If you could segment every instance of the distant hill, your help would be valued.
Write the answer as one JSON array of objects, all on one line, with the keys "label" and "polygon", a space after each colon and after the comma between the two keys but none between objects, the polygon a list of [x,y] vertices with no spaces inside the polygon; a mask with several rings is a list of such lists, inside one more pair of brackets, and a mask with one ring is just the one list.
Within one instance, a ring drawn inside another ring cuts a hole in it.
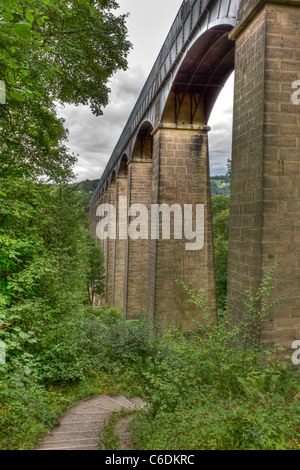
[{"label": "distant hill", "polygon": [[[230,180],[229,176],[225,175],[226,176],[221,175],[219,176],[215,176],[211,177],[211,192],[212,196],[219,195],[226,195],[224,196],[230,195]],[[91,180],[87,179],[80,182],[70,184],[70,187],[76,191],[93,194],[96,189],[100,179]]]},{"label": "distant hill", "polygon": [[92,180],[86,179],[86,180],[79,182],[70,184],[70,187],[76,191],[80,191],[88,193],[93,193],[96,189],[99,182],[99,179]]},{"label": "distant hill", "polygon": [[211,192],[212,196],[218,195],[222,195],[226,196],[230,195],[230,178],[227,174],[226,176],[220,175],[222,176],[215,176],[211,177]]}]

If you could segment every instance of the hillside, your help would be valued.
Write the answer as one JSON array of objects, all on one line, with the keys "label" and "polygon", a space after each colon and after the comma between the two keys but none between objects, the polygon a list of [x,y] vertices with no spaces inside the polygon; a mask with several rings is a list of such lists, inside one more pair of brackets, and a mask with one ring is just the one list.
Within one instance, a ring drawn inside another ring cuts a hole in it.
[{"label": "hillside", "polygon": [[[227,176],[220,175],[222,176],[215,176],[211,177],[211,190],[212,196],[219,195],[223,195],[225,196],[230,195],[230,178]],[[86,179],[86,180],[75,183],[70,184],[70,187],[76,191],[80,191],[92,194],[96,189],[99,181],[99,179],[92,180]]]}]

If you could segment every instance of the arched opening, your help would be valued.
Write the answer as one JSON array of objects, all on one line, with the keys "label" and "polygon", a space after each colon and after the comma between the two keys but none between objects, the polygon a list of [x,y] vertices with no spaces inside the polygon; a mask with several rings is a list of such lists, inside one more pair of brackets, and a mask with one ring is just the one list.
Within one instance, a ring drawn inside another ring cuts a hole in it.
[{"label": "arched opening", "polygon": [[[221,24],[210,29],[197,38],[180,64],[169,92],[164,108],[161,114],[161,121],[165,128],[174,128],[178,130],[176,145],[178,158],[174,163],[175,169],[180,163],[180,157],[184,157],[183,163],[187,161],[184,171],[187,175],[191,167],[195,168],[190,175],[191,182],[197,171],[197,187],[188,181],[184,182],[188,195],[182,195],[182,200],[187,201],[190,194],[197,194],[196,200],[205,205],[205,235],[206,243],[202,251],[203,260],[199,254],[199,264],[203,273],[207,267],[207,274],[201,279],[202,285],[206,282],[206,290],[212,302],[210,310],[217,293],[217,305],[220,309],[225,306],[227,282],[228,233],[229,211],[229,196],[224,196],[224,200],[220,201],[211,198],[210,193],[211,179],[210,175],[225,176],[227,171],[227,161],[231,155],[232,111],[232,97],[233,91],[232,80],[225,86],[234,69],[234,42],[228,39],[228,34],[234,26],[227,24]],[[178,154],[180,133],[188,129],[189,133],[185,136],[186,147],[182,146],[182,153]],[[214,258],[216,270],[216,293],[214,289],[214,274],[213,270]],[[226,115],[219,116],[219,109],[223,114],[225,100],[227,104]],[[226,182],[222,180],[219,188],[225,188]],[[213,232],[219,236],[213,241]],[[212,131],[207,134],[208,126],[212,127]],[[190,286],[194,280],[190,275]],[[183,259],[187,258],[188,254],[184,253]],[[177,181],[177,187],[183,182]],[[199,287],[199,281],[194,282]],[[191,260],[188,265],[193,265]]]},{"label": "arched opening", "polygon": [[133,160],[151,160],[153,151],[153,135],[152,137],[153,126],[148,122],[144,122],[140,128],[136,140],[132,156]]},{"label": "arched opening", "polygon": [[117,176],[115,170],[113,170],[110,181],[110,187],[112,187],[116,185],[116,180]]},{"label": "arched opening", "polygon": [[[232,140],[233,107],[234,79],[234,73],[232,73],[226,82],[217,99],[211,113],[208,124],[211,128],[209,135],[210,149],[210,157],[211,177],[215,176],[226,175],[228,168],[228,160],[231,160]],[[221,191],[222,187],[219,185],[221,190],[215,194],[229,194],[228,191]]]},{"label": "arched opening", "polygon": [[116,239],[114,242],[114,251],[113,282],[113,295],[112,304],[118,308],[124,311],[124,299],[126,280],[126,274],[125,273],[127,257],[126,258],[127,240],[122,237],[121,234],[127,233],[127,208],[128,188],[128,159],[127,154],[124,153],[121,159],[118,171],[115,196],[116,220]]},{"label": "arched opening", "polygon": [[107,191],[109,185],[108,184],[108,180],[106,180],[103,186],[103,195],[105,195]]},{"label": "arched opening", "polygon": [[[147,312],[149,293],[149,270],[150,248],[150,219],[147,215],[151,213],[152,179],[153,127],[149,121],[145,121],[139,129],[135,142],[131,158],[128,164],[128,226],[128,230],[132,229],[131,235],[127,236],[126,259],[124,307],[127,319],[135,318]],[[139,266],[138,275],[136,270],[131,267],[135,267]],[[146,225],[147,231],[146,235],[143,229]]]},{"label": "arched opening", "polygon": [[228,255],[229,223],[230,209],[230,168],[232,141],[233,105],[234,79],[234,73],[232,73],[221,92],[212,110],[208,124],[212,128],[209,135],[210,161],[210,177],[212,201],[212,211],[214,238],[214,253],[217,305],[219,311],[226,309],[227,289]]},{"label": "arched opening", "polygon": [[199,37],[194,43],[186,55],[179,67],[169,93],[162,115],[161,123],[174,123],[177,125],[196,125],[207,124],[212,110],[221,90],[234,69],[234,42],[228,39],[228,33],[232,30],[232,26],[228,24],[216,26],[208,30]]},{"label": "arched opening", "polygon": [[121,177],[126,177],[128,173],[128,169],[127,165],[128,163],[128,159],[126,154],[124,154],[121,160],[118,176]]}]

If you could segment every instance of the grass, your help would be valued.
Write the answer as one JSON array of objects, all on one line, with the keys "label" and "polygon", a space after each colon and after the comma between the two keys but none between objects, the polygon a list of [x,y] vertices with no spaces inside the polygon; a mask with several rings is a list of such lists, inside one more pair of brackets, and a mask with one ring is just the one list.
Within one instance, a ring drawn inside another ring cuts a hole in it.
[{"label": "grass", "polygon": [[[267,314],[274,302],[271,297],[272,289],[267,280],[254,297],[250,292],[247,307],[250,315],[238,326],[228,328],[229,320],[223,319],[218,326],[210,320],[202,294],[190,294],[190,301],[201,308],[207,325],[198,325],[198,331],[185,336],[175,328],[171,328],[159,337],[153,338],[147,334],[143,323],[127,323],[123,320],[111,321],[111,312],[105,324],[92,322],[93,334],[91,338],[93,365],[83,379],[42,386],[30,376],[19,380],[16,374],[8,379],[6,384],[0,383],[0,449],[26,450],[36,448],[38,443],[59,421],[60,415],[71,405],[85,398],[103,394],[110,395],[139,396],[148,403],[149,408],[136,412],[131,424],[133,448],[141,450],[247,450],[300,450],[300,403],[299,370],[291,371],[288,366],[291,360],[285,362],[277,350],[260,345],[249,332],[258,332],[263,319],[261,313]],[[103,444],[109,451],[117,449],[116,423],[127,411],[111,417],[105,429]]]},{"label": "grass", "polygon": [[[297,375],[288,375],[287,384],[283,386],[283,391],[277,390],[262,391],[260,386],[242,389],[238,394],[227,393],[223,395],[213,386],[202,385],[185,375],[184,369],[192,371],[193,358],[188,363],[186,354],[189,349],[188,341],[184,341],[184,348],[176,354],[161,348],[160,355],[168,353],[169,374],[159,367],[156,371],[156,381],[149,389],[142,376],[148,371],[117,371],[113,374],[99,372],[90,375],[86,380],[75,383],[60,383],[48,388],[46,397],[39,401],[36,397],[36,393],[32,390],[32,399],[23,415],[15,409],[16,417],[11,413],[9,426],[5,428],[0,441],[1,449],[22,450],[35,449],[45,434],[51,432],[53,426],[59,422],[60,415],[71,405],[85,398],[103,394],[121,394],[129,398],[138,394],[153,402],[149,410],[137,411],[131,424],[133,449],[148,450],[247,449],[287,449],[300,450],[299,432],[300,418],[300,393]],[[118,450],[118,437],[115,430],[118,420],[133,412],[122,409],[120,413],[114,413],[105,427],[103,439],[103,444],[106,450]],[[6,411],[0,408],[0,416]],[[187,381],[181,386],[181,380]]]},{"label": "grass", "polygon": [[[255,404],[246,397],[230,398],[220,398],[211,390],[205,401],[200,400],[189,407],[179,407],[175,412],[159,412],[154,418],[149,411],[142,410],[133,420],[131,424],[132,432],[132,440],[134,448],[142,450],[280,450],[300,450],[300,442],[297,430],[297,412],[299,417],[299,407],[292,403],[288,406],[284,406],[278,397],[274,399],[266,397]],[[294,411],[294,418],[288,417]]]},{"label": "grass", "polygon": [[124,418],[133,414],[133,410],[123,409],[119,411],[112,414],[108,421],[105,425],[103,429],[103,436],[99,449],[102,450],[119,450],[119,437],[116,430],[116,426],[120,419]]},{"label": "grass", "polygon": [[66,411],[68,407],[86,398],[102,394],[113,395],[121,394],[129,398],[136,394],[137,388],[132,381],[132,374],[110,374],[98,372],[92,373],[84,380],[73,383],[65,383],[55,384],[46,388],[40,388],[39,393],[33,388],[28,388],[25,403],[21,398],[15,397],[10,403],[10,407],[0,406],[0,420],[1,424],[0,437],[0,450],[31,450],[37,448],[39,442],[41,442],[44,436],[52,431],[53,427],[58,424],[61,414]]}]

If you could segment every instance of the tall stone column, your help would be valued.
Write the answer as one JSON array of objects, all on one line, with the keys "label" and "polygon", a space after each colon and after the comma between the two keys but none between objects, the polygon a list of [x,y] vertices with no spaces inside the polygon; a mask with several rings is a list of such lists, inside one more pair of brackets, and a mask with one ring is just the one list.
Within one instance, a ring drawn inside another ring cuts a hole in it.
[{"label": "tall stone column", "polygon": [[100,217],[97,216],[96,213],[98,207],[106,202],[107,201],[106,197],[107,199],[106,193],[102,193],[97,199],[97,200],[94,205],[94,213],[95,221],[93,224],[93,225],[95,232],[95,236],[97,241],[101,248],[104,254],[104,241],[103,239],[99,239],[97,235],[97,225],[100,220]]},{"label": "tall stone column", "polygon": [[[117,236],[115,241],[114,258],[114,286],[113,305],[120,309],[124,310],[124,303],[125,281],[125,272],[126,250],[127,240],[123,239],[119,239],[120,231],[119,232],[120,223],[127,223],[127,214],[119,214],[120,203],[120,197],[127,197],[127,176],[119,176],[116,180],[116,201],[117,225]],[[120,221],[119,215],[120,215],[122,220]]]},{"label": "tall stone column", "polygon": [[274,281],[277,296],[285,295],[286,299],[276,306],[274,315],[268,319],[263,335],[263,339],[290,347],[293,341],[300,338],[300,131],[300,106],[292,103],[292,84],[300,78],[300,5],[298,1],[283,1],[241,0],[240,5],[240,22],[231,35],[236,44],[232,171],[228,285],[228,294],[233,315],[241,319],[245,310],[243,302],[245,298],[244,290],[250,289],[256,293],[264,275],[276,260],[281,263]]},{"label": "tall stone column", "polygon": [[[115,240],[109,238],[106,240],[107,244],[106,254],[107,258],[107,266],[106,281],[107,285],[106,292],[106,303],[109,305],[113,305],[114,291],[114,279],[115,257]],[[108,190],[108,203],[114,207],[116,207],[116,180],[113,180]]]},{"label": "tall stone column", "polygon": [[195,321],[199,322],[203,321],[200,309],[186,302],[187,298],[186,293],[176,280],[182,281],[195,293],[200,289],[204,289],[209,302],[209,311],[216,320],[216,296],[215,287],[210,182],[208,152],[208,126],[159,124],[154,131],[152,204],[167,204],[170,208],[173,204],[177,204],[182,208],[183,222],[185,205],[193,205],[193,230],[195,231],[196,205],[204,205],[204,243],[201,248],[194,251],[188,251],[186,247],[187,240],[183,236],[182,240],[174,238],[174,226],[171,222],[171,240],[165,240],[160,237],[158,240],[151,240],[150,261],[150,280],[149,313],[153,320],[158,320],[175,325],[184,331],[197,328]]},{"label": "tall stone column", "polygon": [[[124,305],[125,312],[128,319],[137,317],[142,314],[147,314],[148,308],[149,280],[149,239],[142,239],[134,240],[129,237],[127,241],[126,254],[125,278]],[[143,204],[150,214],[152,179],[152,160],[134,159],[128,163],[128,208],[135,204]],[[135,218],[129,217],[129,223]],[[148,225],[150,228],[150,220]]]},{"label": "tall stone column", "polygon": [[[108,265],[109,261],[109,239],[107,238],[104,240],[102,240],[101,244],[103,252],[104,258],[105,281],[105,287],[103,295],[101,300],[102,304],[107,304],[108,302],[108,293],[109,285],[108,287],[109,277],[109,269]],[[106,189],[102,196],[102,204],[109,204],[109,191],[110,190]]]}]

